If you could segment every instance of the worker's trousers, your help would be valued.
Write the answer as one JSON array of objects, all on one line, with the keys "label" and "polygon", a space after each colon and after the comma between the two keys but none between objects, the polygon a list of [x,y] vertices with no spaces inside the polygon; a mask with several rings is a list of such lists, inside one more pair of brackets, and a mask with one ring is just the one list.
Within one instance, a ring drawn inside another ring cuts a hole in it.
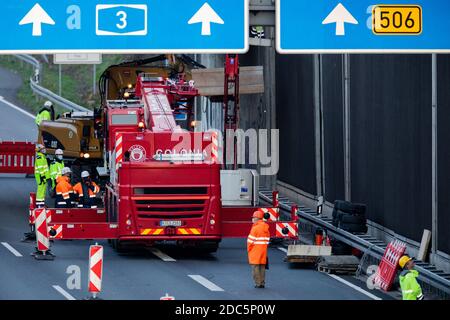
[{"label": "worker's trousers", "polygon": [[[43,184],[37,184],[36,199],[36,204],[39,205],[44,205],[45,203],[46,194],[47,184],[45,183],[41,183]],[[37,180],[36,183],[38,183]]]},{"label": "worker's trousers", "polygon": [[265,284],[265,271],[266,267],[264,264],[260,264],[256,265],[253,264],[251,265],[252,269],[252,273],[255,284],[255,285],[260,286],[262,285],[263,287]]}]

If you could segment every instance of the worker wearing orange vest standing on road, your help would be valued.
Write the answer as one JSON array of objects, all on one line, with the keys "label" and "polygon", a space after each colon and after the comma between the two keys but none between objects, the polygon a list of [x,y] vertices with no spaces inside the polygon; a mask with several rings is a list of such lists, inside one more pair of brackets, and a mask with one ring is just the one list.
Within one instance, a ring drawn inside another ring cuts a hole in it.
[{"label": "worker wearing orange vest standing on road", "polygon": [[71,201],[73,197],[73,192],[74,194],[73,188],[70,182],[70,178],[71,172],[70,168],[65,167],[61,170],[61,174],[56,180],[57,183],[56,188],[56,193],[55,208],[71,208]]},{"label": "worker wearing orange vest standing on road", "polygon": [[251,265],[252,269],[253,278],[255,283],[255,288],[265,288],[265,271],[267,263],[268,263],[267,256],[268,247],[270,239],[269,225],[263,221],[264,215],[263,211],[254,211],[252,221],[253,225],[249,235],[247,239],[247,247],[249,264]]},{"label": "worker wearing orange vest standing on road", "polygon": [[88,171],[83,171],[81,174],[82,181],[75,185],[74,188],[75,195],[77,195],[79,199],[79,203],[78,207],[91,208],[97,208],[96,196],[100,190],[99,186],[91,180],[90,175]]}]

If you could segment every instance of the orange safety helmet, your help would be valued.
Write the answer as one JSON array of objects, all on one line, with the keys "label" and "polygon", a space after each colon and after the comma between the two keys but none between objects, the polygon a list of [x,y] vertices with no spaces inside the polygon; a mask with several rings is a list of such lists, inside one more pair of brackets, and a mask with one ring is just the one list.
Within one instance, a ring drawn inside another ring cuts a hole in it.
[{"label": "orange safety helmet", "polygon": [[256,211],[254,212],[252,217],[255,218],[262,219],[264,218],[264,214],[263,212],[258,210],[259,211]]}]

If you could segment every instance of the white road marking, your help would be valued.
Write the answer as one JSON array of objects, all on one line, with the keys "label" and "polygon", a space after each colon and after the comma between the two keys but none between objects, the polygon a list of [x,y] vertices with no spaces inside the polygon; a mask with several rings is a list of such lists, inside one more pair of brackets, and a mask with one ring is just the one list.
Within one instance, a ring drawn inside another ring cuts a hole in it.
[{"label": "white road marking", "polygon": [[336,275],[332,274],[327,274],[331,277],[344,284],[345,284],[350,287],[371,298],[375,300],[382,300],[381,298],[376,296],[365,290],[343,279]]},{"label": "white road marking", "polygon": [[156,256],[162,260],[166,262],[174,262],[177,261],[173,258],[164,253],[163,252],[156,248],[150,248],[150,251]]},{"label": "white road marking", "polygon": [[76,300],[76,299],[61,287],[58,285],[53,285],[52,287],[56,290],[68,300]]},{"label": "white road marking", "polygon": [[1,102],[10,107],[24,114],[33,119],[35,119],[35,116],[32,114],[26,111],[10,102],[4,99],[4,97],[0,96],[0,102]]},{"label": "white road marking", "polygon": [[282,247],[278,247],[279,250],[284,252],[287,253],[288,251],[286,248]]},{"label": "white road marking", "polygon": [[199,283],[211,291],[224,291],[223,289],[218,286],[207,279],[200,275],[187,275],[195,281]]},{"label": "white road marking", "polygon": [[13,254],[17,257],[22,257],[22,254],[20,253],[14,248],[9,244],[6,242],[1,242],[1,244]]}]

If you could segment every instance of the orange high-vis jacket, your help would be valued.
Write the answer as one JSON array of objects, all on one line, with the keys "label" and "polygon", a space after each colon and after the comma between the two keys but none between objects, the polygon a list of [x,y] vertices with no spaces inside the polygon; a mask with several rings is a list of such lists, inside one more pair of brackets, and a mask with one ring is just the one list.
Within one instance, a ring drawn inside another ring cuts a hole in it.
[{"label": "orange high-vis jacket", "polygon": [[268,245],[270,240],[270,236],[269,225],[263,221],[260,220],[253,224],[253,225],[249,235],[247,239],[247,247],[249,264],[256,264],[263,265],[267,264],[267,255]]},{"label": "orange high-vis jacket", "polygon": [[[81,198],[84,196],[83,191],[82,182],[78,183],[74,186],[74,192]],[[94,193],[90,188],[89,191],[89,198],[95,198],[97,193],[101,190],[95,182],[91,182],[93,187],[94,187]]]},{"label": "orange high-vis jacket", "polygon": [[73,188],[69,181],[69,178],[65,176],[61,176],[57,178],[56,192],[57,196],[61,197],[62,199],[66,200],[70,199],[70,194],[73,193]]}]

